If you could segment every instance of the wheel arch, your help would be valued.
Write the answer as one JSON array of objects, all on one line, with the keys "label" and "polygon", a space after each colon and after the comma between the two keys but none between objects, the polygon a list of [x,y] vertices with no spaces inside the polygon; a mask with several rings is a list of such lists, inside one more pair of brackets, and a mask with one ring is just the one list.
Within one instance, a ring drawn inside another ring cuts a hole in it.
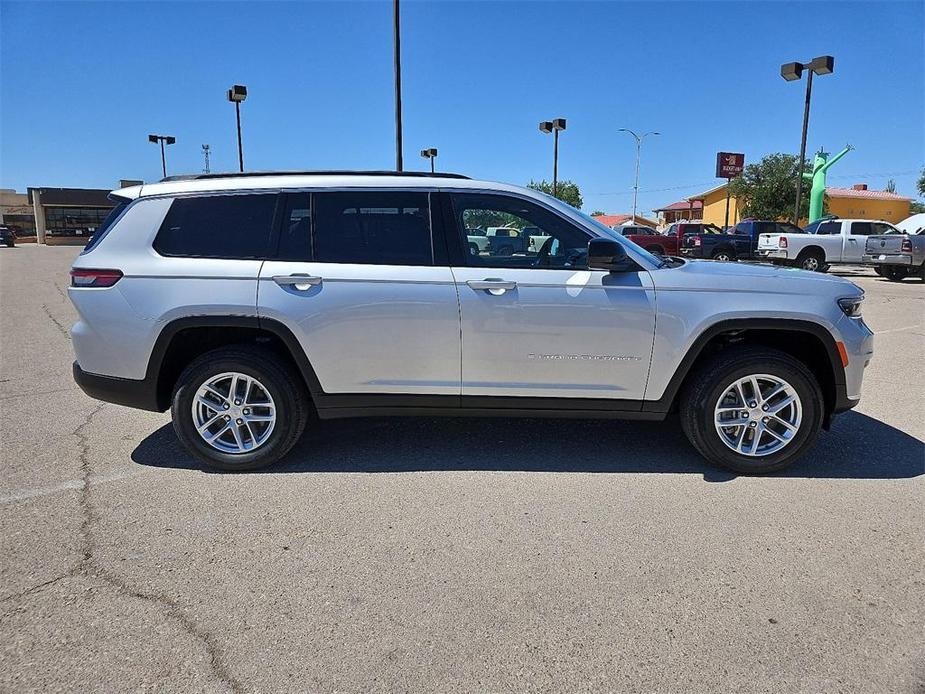
[{"label": "wheel arch", "polygon": [[313,397],[322,392],[317,376],[296,337],[288,327],[276,320],[251,316],[192,316],[175,319],[163,327],[156,340],[149,358],[145,379],[154,390],[156,402],[159,412],[168,409],[175,384],[184,367],[196,357],[212,349],[244,343],[256,343],[271,350],[296,367],[301,374],[309,393]]},{"label": "wheel arch", "polygon": [[825,250],[821,246],[815,245],[809,245],[800,250],[797,256],[797,260],[811,254],[821,256],[822,260],[825,261],[827,256]]},{"label": "wheel arch", "polygon": [[790,355],[807,365],[819,382],[825,401],[825,424],[827,428],[834,413],[844,408],[846,383],[844,367],[835,338],[825,326],[811,321],[795,319],[746,319],[722,320],[707,327],[696,338],[680,361],[662,396],[657,400],[646,401],[642,411],[670,412],[677,409],[677,398],[685,383],[703,362],[724,349],[740,344],[751,344],[774,348]]}]

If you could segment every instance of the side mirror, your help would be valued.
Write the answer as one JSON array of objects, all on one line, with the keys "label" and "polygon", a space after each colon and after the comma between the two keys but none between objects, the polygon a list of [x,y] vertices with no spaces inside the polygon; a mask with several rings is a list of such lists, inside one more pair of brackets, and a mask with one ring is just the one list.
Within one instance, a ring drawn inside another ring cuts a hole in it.
[{"label": "side mirror", "polygon": [[621,243],[611,239],[595,238],[589,241],[588,248],[588,268],[594,270],[604,270],[612,272],[623,272],[631,270],[634,265]]}]

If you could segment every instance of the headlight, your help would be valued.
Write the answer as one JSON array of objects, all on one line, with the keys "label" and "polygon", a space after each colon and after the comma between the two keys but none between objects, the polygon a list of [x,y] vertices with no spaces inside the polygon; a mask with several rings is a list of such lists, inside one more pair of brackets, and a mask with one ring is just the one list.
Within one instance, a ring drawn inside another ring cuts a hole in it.
[{"label": "headlight", "polygon": [[856,297],[841,298],[836,302],[848,318],[860,318],[862,313],[862,306],[864,299],[864,295]]}]

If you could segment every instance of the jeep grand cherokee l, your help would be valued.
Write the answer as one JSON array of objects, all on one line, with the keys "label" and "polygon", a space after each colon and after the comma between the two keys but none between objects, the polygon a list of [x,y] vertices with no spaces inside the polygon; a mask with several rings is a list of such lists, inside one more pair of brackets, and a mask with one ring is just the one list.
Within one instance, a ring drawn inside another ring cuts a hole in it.
[{"label": "jeep grand cherokee l", "polygon": [[[114,191],[117,209],[72,266],[69,295],[80,315],[72,330],[75,380],[93,398],[154,411],[170,409],[178,438],[204,464],[226,470],[250,470],[277,462],[297,442],[313,411],[321,419],[389,415],[489,415],[660,420],[677,411],[688,439],[707,461],[747,474],[780,469],[802,455],[833,416],[858,403],[863,371],[872,354],[872,334],[860,317],[863,291],[846,280],[808,272],[657,257],[568,205],[537,191],[454,175],[318,172],[301,174],[198,175]],[[490,226],[518,229],[545,240],[537,248],[510,254],[471,252],[467,229]]]}]

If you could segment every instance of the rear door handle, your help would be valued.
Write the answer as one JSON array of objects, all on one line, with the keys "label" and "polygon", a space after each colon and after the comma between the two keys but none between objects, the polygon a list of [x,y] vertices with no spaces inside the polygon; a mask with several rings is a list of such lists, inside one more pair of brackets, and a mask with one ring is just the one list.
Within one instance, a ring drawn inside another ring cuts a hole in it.
[{"label": "rear door handle", "polygon": [[310,286],[319,286],[322,282],[322,278],[318,276],[313,276],[306,274],[294,273],[296,274],[272,276],[272,280],[279,286],[295,286],[296,289],[306,289]]},{"label": "rear door handle", "polygon": [[484,280],[470,280],[466,282],[468,286],[474,290],[494,290],[502,293],[507,290],[515,289],[518,284],[514,281],[507,281],[497,278],[487,278]]}]

